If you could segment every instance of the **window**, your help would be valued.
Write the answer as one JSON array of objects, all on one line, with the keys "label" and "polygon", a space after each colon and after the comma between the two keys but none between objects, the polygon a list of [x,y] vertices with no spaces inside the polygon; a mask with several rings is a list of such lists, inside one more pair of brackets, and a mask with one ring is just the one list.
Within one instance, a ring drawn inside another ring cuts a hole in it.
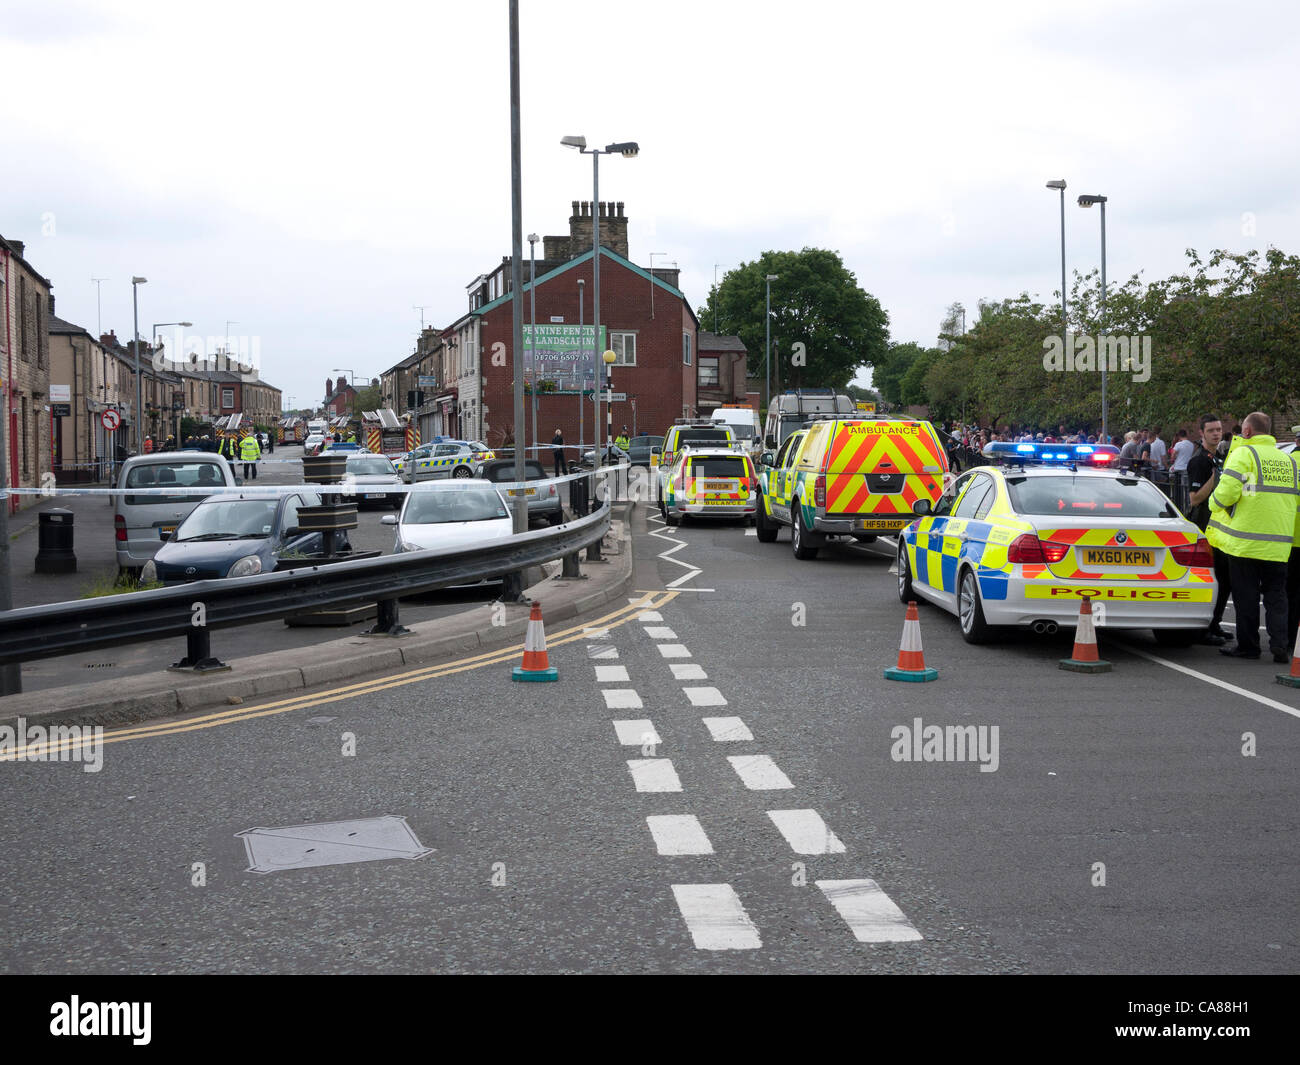
[{"label": "window", "polygon": [[691,365],[693,360],[692,345],[692,339],[691,334],[683,332],[683,357],[684,365]]},{"label": "window", "polygon": [[717,357],[701,357],[699,363],[699,377],[698,382],[700,386],[714,388],[719,386],[719,366]]},{"label": "window", "polygon": [[610,336],[610,349],[616,352],[615,366],[636,366],[636,332],[612,332]]},{"label": "window", "polygon": [[21,400],[21,410],[20,421],[22,432],[22,453],[21,474],[24,479],[29,477],[29,458],[31,451],[31,438],[29,434],[28,399],[24,396]]},{"label": "window", "polygon": [[233,388],[222,388],[222,409],[233,409],[234,403],[234,392]]},{"label": "window", "polygon": [[953,514],[954,518],[973,518],[984,499],[991,489],[991,484],[985,476],[973,480],[969,488],[963,493]]}]

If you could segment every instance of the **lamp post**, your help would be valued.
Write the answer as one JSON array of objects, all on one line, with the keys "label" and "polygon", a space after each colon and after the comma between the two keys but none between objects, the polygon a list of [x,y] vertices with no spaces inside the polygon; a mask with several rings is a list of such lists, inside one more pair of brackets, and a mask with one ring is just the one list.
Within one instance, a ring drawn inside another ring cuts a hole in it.
[{"label": "lamp post", "polygon": [[[1106,203],[1108,198],[1103,195],[1080,195],[1077,201],[1080,207],[1089,208],[1095,204],[1100,204],[1101,266],[1100,325],[1103,334],[1106,328]],[[1108,443],[1107,371],[1103,360],[1101,367],[1101,393],[1102,441]]]},{"label": "lamp post", "polygon": [[[607,145],[604,149],[587,149],[585,136],[566,136],[561,139],[561,145],[578,148],[581,154],[590,154],[593,160],[593,325],[595,332],[595,343],[599,344],[600,314],[600,210],[598,168],[599,157],[603,154],[619,154],[627,158],[635,157],[640,151],[637,142],[618,142]],[[601,466],[601,449],[597,438],[594,470]],[[599,438],[599,392],[597,389],[597,414],[595,435]]]},{"label": "lamp post", "polygon": [[535,232],[527,236],[530,248],[530,280],[529,284],[530,304],[530,334],[528,350],[532,378],[533,450],[539,450],[538,420],[538,376],[536,362],[536,348],[535,337],[536,323],[535,300],[535,244],[540,238]]},{"label": "lamp post", "polygon": [[584,387],[585,383],[585,362],[583,341],[585,280],[580,278],[577,282],[578,286],[579,330],[578,348],[579,354],[579,377],[578,384],[580,421],[579,426],[579,461],[583,455],[584,443],[585,411],[583,405],[586,399]]},{"label": "lamp post", "polygon": [[131,280],[133,292],[133,320],[136,386],[136,407],[133,420],[136,428],[136,454],[143,454],[142,407],[142,384],[140,354],[140,341],[138,327],[138,286],[147,282],[146,278],[133,276]]},{"label": "lamp post", "polygon": [[1061,242],[1061,278],[1062,333],[1067,332],[1066,277],[1065,240],[1065,223],[1064,192],[1067,186],[1065,179],[1049,180],[1046,184],[1047,189],[1059,190],[1060,196]]},{"label": "lamp post", "polygon": [[609,448],[612,444],[612,367],[616,360],[617,356],[613,350],[606,350],[602,356],[605,366],[606,398],[606,419],[607,431],[605,447]]},{"label": "lamp post", "polygon": [[770,335],[770,286],[772,281],[779,279],[779,275],[769,274],[765,276],[766,293],[765,298],[765,356],[766,380],[766,406],[770,409],[771,375],[770,352],[771,348]]}]

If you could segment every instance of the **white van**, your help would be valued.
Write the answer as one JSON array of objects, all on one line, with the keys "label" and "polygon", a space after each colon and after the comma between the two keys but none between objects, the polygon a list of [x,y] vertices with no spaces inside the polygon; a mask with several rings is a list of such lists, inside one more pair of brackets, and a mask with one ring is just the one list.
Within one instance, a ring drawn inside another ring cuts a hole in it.
[{"label": "white van", "polygon": [[[130,457],[123,465],[115,486],[126,491],[113,497],[117,563],[121,572],[137,573],[153,556],[195,506],[218,488],[234,487],[239,483],[229,463],[216,453],[185,450],[155,453]],[[156,492],[173,486],[181,490],[174,494]],[[153,490],[133,493],[130,489]]]},{"label": "white van", "polygon": [[725,424],[731,428],[735,439],[747,450],[751,449],[757,439],[761,436],[757,412],[750,406],[737,404],[718,407],[709,413],[708,417],[711,422]]}]

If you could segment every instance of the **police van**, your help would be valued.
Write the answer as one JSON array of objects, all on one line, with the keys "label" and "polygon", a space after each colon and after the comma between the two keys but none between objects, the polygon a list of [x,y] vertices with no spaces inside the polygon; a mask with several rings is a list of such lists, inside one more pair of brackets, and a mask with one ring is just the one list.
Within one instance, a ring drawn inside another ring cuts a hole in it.
[{"label": "police van", "polygon": [[949,463],[934,427],[928,421],[829,417],[820,419],[793,433],[776,452],[766,451],[760,456],[759,497],[756,501],[756,535],[761,542],[774,542],[782,526],[790,526],[794,556],[799,559],[813,559],[830,538],[839,536],[869,542],[879,535],[897,533],[933,506],[943,492]]}]

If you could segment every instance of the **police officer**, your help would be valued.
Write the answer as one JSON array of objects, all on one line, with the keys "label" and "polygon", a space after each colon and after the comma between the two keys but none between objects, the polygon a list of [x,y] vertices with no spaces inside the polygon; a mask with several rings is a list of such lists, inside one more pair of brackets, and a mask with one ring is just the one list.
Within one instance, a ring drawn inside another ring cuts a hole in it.
[{"label": "police officer", "polygon": [[225,457],[230,465],[232,476],[237,473],[237,463],[239,455],[239,447],[237,439],[233,436],[224,436],[220,441],[218,448],[219,453]]},{"label": "police officer", "polygon": [[244,479],[256,479],[257,473],[256,463],[261,455],[261,451],[256,434],[251,433],[243,439],[240,445],[240,457],[244,465]]},{"label": "police officer", "polygon": [[624,424],[619,434],[615,439],[615,445],[626,453],[630,447],[630,440],[628,434],[628,427]]},{"label": "police officer", "polygon": [[1295,536],[1297,501],[1300,497],[1296,466],[1288,455],[1278,451],[1268,415],[1253,411],[1243,422],[1241,434],[1226,459],[1218,484],[1209,498],[1211,513],[1206,535],[1214,549],[1227,553],[1236,623],[1236,645],[1219,649],[1222,655],[1256,659],[1260,656],[1259,629],[1259,599],[1263,595],[1266,626],[1274,663],[1290,662],[1287,628],[1286,565]]}]

